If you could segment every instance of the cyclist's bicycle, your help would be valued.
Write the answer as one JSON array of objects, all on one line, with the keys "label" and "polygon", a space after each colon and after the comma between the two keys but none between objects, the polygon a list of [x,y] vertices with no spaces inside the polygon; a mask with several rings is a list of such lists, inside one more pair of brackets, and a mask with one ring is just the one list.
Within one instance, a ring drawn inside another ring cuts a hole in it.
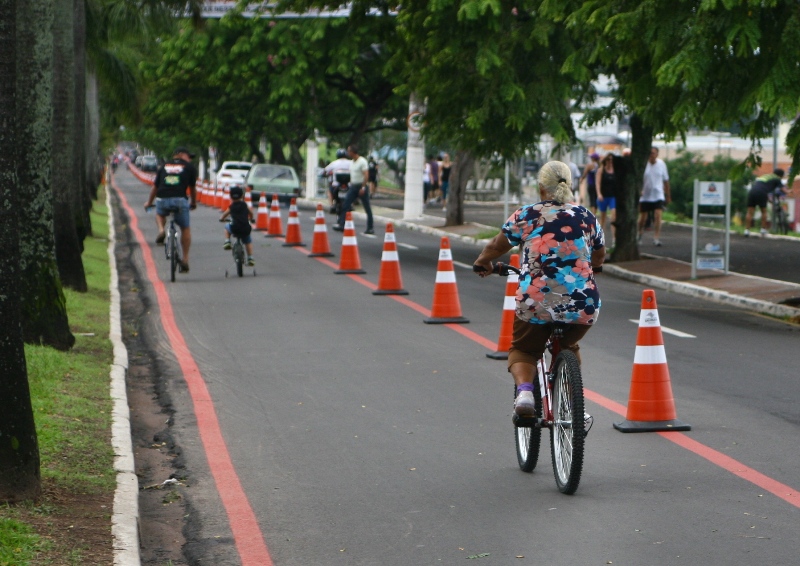
[{"label": "cyclist's bicycle", "polygon": [[784,192],[779,189],[769,194],[772,205],[772,228],[777,234],[786,235],[789,231],[789,221],[788,214],[784,206],[785,201],[783,198]]},{"label": "cyclist's bicycle", "polygon": [[[239,277],[243,277],[246,260],[245,247],[240,236],[233,234],[230,235],[235,239],[231,248],[233,257],[236,267],[236,272]],[[225,275],[226,279],[230,274],[226,268]],[[253,268],[253,275],[256,276],[256,272]],[[219,222],[227,222],[224,219]]]},{"label": "cyclist's bicycle", "polygon": [[[164,245],[166,258],[170,263],[170,281],[175,283],[175,275],[181,263],[181,253],[178,228],[175,223],[175,215],[181,211],[178,208],[174,207],[168,209],[169,219],[165,232],[166,234]],[[147,212],[156,207],[152,206],[147,208]]]},{"label": "cyclist's bicycle", "polygon": [[[520,470],[529,473],[534,470],[538,461],[542,428],[550,429],[551,456],[556,484],[560,492],[571,495],[577,490],[582,472],[585,439],[594,419],[584,412],[584,396],[581,371],[577,358],[571,350],[561,350],[560,340],[568,323],[555,323],[543,357],[537,364],[538,383],[534,383],[535,412],[533,416],[513,416],[517,457]],[[520,269],[498,262],[492,271],[506,277],[512,271],[520,275]],[[593,270],[597,272],[603,270],[598,267]],[[513,392],[516,398],[516,385]]]}]

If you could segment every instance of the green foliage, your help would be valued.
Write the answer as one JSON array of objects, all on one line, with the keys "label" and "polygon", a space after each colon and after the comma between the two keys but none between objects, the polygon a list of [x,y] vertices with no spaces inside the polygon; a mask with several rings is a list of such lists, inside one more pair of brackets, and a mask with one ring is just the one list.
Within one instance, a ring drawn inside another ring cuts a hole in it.
[{"label": "green foliage", "polygon": [[5,566],[26,566],[35,556],[37,548],[40,542],[40,538],[34,533],[31,527],[16,520],[0,516],[0,565]]},{"label": "green foliage", "polygon": [[403,4],[398,14],[398,31],[402,43],[392,59],[392,69],[402,80],[401,92],[407,95],[413,92],[427,104],[422,132],[426,140],[469,151],[478,156],[489,156],[496,152],[507,157],[519,156],[526,148],[534,146],[541,135],[549,132],[562,142],[574,138],[567,103],[573,93],[573,78],[564,74],[561,68],[575,48],[564,28],[545,18],[531,17],[539,2],[518,2],[514,8],[507,3],[484,0],[443,0],[432,2],[414,0]]},{"label": "green foliage", "polygon": [[229,15],[217,21],[208,21],[201,30],[184,23],[177,34],[163,39],[160,46],[162,55],[156,62],[142,63],[142,72],[149,87],[144,126],[134,134],[143,144],[163,152],[179,139],[188,140],[199,147],[216,146],[224,158],[248,159],[258,152],[261,138],[269,140],[275,152],[287,144],[291,154],[315,129],[344,144],[356,142],[365,132],[390,125],[404,125],[405,102],[393,92],[394,85],[384,74],[388,50],[387,43],[377,44],[375,38],[391,38],[395,23],[392,18],[369,18],[356,25],[343,19],[291,19],[273,20]]},{"label": "green foliage", "polygon": [[[707,163],[703,162],[701,156],[688,151],[681,151],[675,159],[665,160],[670,175],[670,189],[672,201],[667,210],[683,217],[691,218],[693,213],[694,183],[695,178],[701,181],[717,181],[732,180],[731,193],[731,214],[744,214],[746,207],[747,185],[755,179],[751,169],[741,172],[734,170],[739,163],[736,159],[719,155],[715,156],[713,162]],[[712,213],[723,212],[723,208],[718,211],[711,207],[707,211]]]}]

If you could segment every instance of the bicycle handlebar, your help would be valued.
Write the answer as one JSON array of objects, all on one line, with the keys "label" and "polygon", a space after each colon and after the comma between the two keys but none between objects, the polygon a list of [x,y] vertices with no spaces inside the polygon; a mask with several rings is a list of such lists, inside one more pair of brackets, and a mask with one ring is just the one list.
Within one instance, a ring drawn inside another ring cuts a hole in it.
[{"label": "bicycle handlebar", "polygon": [[[520,269],[502,262],[496,262],[491,273],[502,275],[500,276],[508,276],[512,272],[520,276],[521,272]],[[478,265],[473,265],[473,271],[476,273],[484,273],[486,269]],[[602,264],[601,266],[593,267],[592,269],[594,273],[602,272]]]}]

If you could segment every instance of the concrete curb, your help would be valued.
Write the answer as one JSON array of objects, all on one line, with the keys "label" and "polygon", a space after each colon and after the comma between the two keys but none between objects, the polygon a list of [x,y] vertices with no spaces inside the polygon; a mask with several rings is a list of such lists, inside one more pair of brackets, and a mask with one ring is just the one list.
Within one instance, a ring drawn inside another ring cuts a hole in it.
[{"label": "concrete curb", "polygon": [[140,566],[141,562],[139,544],[138,478],[135,473],[135,465],[133,451],[129,409],[126,390],[126,374],[128,366],[128,352],[122,340],[121,321],[121,302],[115,252],[115,239],[114,216],[111,204],[110,191],[110,184],[106,182],[106,204],[108,212],[109,238],[108,253],[111,276],[110,287],[110,329],[109,338],[113,345],[114,359],[110,373],[110,395],[113,401],[112,416],[112,444],[115,455],[114,469],[117,473],[117,486],[114,497],[112,520],[112,532],[114,559],[114,566]]},{"label": "concrete curb", "polygon": [[724,291],[715,290],[685,282],[678,282],[655,276],[638,273],[627,270],[613,264],[604,264],[602,273],[627,280],[689,296],[709,300],[729,306],[778,317],[785,317],[796,319],[800,316],[800,309],[788,306],[732,294]]}]

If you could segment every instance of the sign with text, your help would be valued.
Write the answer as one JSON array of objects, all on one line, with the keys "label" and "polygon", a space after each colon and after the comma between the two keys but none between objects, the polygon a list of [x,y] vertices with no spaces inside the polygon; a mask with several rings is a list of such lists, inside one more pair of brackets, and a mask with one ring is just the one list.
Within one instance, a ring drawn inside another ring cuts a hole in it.
[{"label": "sign with text", "polygon": [[700,194],[699,205],[725,205],[726,201],[725,192],[726,182],[722,181],[723,182],[700,182]]}]

